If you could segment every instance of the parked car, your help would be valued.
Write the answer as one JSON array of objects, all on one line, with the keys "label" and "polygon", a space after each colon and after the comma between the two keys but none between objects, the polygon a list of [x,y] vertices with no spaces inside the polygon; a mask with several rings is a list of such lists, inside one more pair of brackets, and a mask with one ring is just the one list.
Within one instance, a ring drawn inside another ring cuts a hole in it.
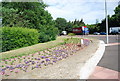
[{"label": "parked car", "polygon": [[100,32],[100,35],[106,35],[106,33],[104,32]]},{"label": "parked car", "polygon": [[63,31],[59,34],[62,35],[67,35],[67,31]]},{"label": "parked car", "polygon": [[96,32],[92,33],[95,35],[100,35],[100,33]]}]

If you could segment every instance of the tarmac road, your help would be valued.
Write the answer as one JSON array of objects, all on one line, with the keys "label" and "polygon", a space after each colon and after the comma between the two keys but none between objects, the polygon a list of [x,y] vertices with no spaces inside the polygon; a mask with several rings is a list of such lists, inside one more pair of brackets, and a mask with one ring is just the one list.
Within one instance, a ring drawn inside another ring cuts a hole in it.
[{"label": "tarmac road", "polygon": [[[120,67],[118,67],[118,63],[119,65],[118,60],[118,54],[120,54],[119,52],[120,44],[117,43],[120,43],[120,36],[114,35],[110,35],[109,38],[109,44],[111,45],[107,45],[105,49],[105,52],[102,58],[98,64],[98,66],[104,67],[112,70],[119,71],[120,73]],[[106,44],[106,36],[104,35],[88,35],[88,37],[92,37],[96,38],[100,40],[103,40]],[[119,61],[120,63],[120,58]]]}]

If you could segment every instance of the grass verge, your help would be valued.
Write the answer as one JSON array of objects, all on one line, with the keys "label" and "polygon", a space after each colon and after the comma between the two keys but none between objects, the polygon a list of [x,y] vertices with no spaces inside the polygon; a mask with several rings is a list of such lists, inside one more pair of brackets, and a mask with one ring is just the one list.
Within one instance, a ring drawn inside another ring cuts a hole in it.
[{"label": "grass verge", "polygon": [[7,59],[14,58],[20,56],[31,54],[44,50],[48,48],[50,48],[60,45],[67,43],[77,43],[81,41],[77,38],[71,38],[61,37],[57,37],[57,39],[56,40],[44,43],[41,43],[26,47],[25,47],[18,49],[5,52],[0,53],[0,59]]}]

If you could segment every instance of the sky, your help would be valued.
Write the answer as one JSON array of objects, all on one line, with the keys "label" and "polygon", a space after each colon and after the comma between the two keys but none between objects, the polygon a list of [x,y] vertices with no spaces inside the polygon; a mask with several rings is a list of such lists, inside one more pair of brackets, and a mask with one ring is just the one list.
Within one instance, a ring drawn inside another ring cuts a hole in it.
[{"label": "sky", "polygon": [[[105,2],[104,2],[105,0],[49,0],[43,0],[45,3],[49,5],[50,6],[45,9],[48,10],[49,14],[50,12],[54,20],[59,17],[64,18],[68,21],[74,21],[75,19],[79,20],[83,19],[83,21],[87,24],[95,24],[96,22],[96,18],[100,23],[101,21],[101,20],[105,18]],[[107,14],[111,15],[110,16],[114,14],[114,11],[115,7],[119,6],[118,5],[118,3],[120,0],[107,0],[105,1],[107,1]]]}]

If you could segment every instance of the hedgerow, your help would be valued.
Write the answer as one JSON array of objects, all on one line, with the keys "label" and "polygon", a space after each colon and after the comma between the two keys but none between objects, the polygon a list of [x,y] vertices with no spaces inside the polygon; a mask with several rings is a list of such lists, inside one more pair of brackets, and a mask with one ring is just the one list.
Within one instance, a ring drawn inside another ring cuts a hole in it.
[{"label": "hedgerow", "polygon": [[36,29],[32,29],[20,27],[4,27],[0,28],[1,30],[2,28],[2,49],[3,53],[5,51],[7,51],[19,48],[29,46],[35,44],[37,44],[39,40],[39,34],[37,30]]}]

